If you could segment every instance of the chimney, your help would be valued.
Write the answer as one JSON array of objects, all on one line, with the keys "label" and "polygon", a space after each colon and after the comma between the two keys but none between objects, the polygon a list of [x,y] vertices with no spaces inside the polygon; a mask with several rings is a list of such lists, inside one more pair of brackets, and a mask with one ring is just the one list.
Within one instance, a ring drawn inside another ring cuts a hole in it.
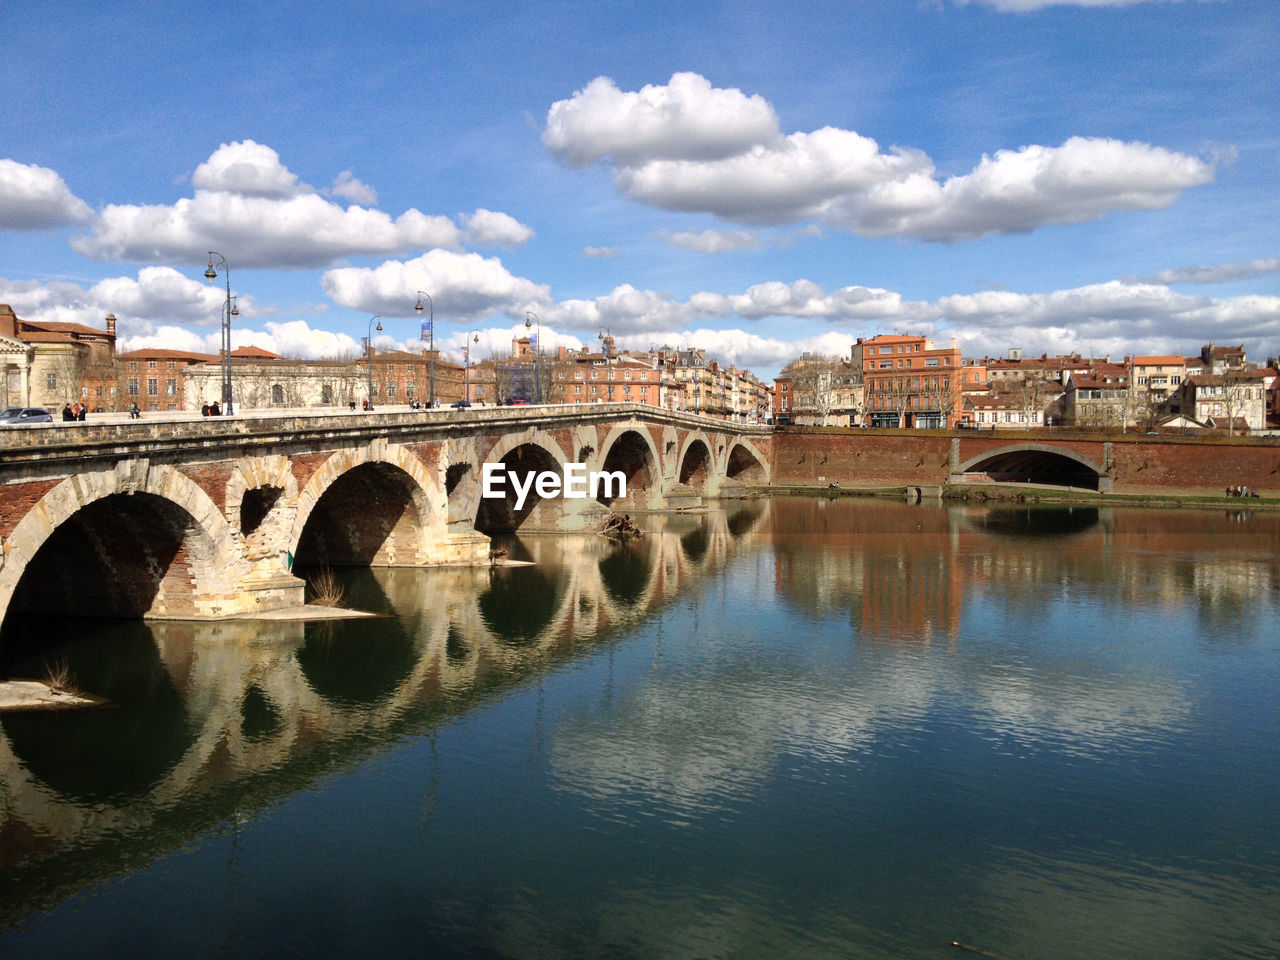
[{"label": "chimney", "polygon": [[116,334],[116,325],[117,319],[114,314],[110,313],[105,316],[106,329],[106,333],[110,336],[114,337]]}]

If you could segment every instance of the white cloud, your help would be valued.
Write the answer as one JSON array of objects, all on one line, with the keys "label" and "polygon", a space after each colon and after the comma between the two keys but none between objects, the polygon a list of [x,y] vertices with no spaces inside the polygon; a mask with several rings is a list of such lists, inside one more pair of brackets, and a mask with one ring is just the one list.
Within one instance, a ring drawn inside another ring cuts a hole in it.
[{"label": "white cloud", "polygon": [[480,246],[519,246],[524,244],[535,235],[533,230],[507,214],[480,208],[468,217],[459,217],[465,223],[468,243]]},{"label": "white cloud", "polygon": [[[248,346],[255,346],[284,356],[308,359],[344,359],[362,355],[362,343],[347,334],[315,329],[305,321],[266,322],[263,330],[238,325],[232,329],[232,349]],[[119,353],[146,348],[178,349],[217,355],[221,347],[221,330],[201,334],[184,327],[169,325],[160,325],[143,331],[122,335],[117,344]]]},{"label": "white cloud", "polygon": [[250,140],[221,145],[205,162],[198,166],[191,179],[194,188],[250,196],[281,199],[312,191],[310,187],[299,183],[298,178],[281,163],[277,152],[271,148]]},{"label": "white cloud", "polygon": [[735,89],[717,89],[696,73],[675,73],[666,86],[649,85],[637,92],[622,92],[608,77],[598,77],[568,100],[558,101],[550,108],[542,142],[563,163],[583,167],[609,156],[615,164],[630,165],[656,159],[712,159],[733,156],[756,144],[776,138],[778,121],[771,105],[760,96],[748,96]]},{"label": "white cloud", "polygon": [[[181,263],[199,262],[210,248],[226,252],[233,268],[256,267],[304,268],[329,266],[353,255],[379,256],[417,249],[458,247],[463,233],[449,217],[427,215],[413,208],[393,219],[388,213],[356,205],[345,208],[313,191],[281,164],[275,150],[249,140],[223,145],[193,174],[194,197],[181,199],[172,205],[108,205],[94,222],[90,234],[72,240],[73,249],[92,259]],[[373,198],[373,192],[346,171],[335,180],[335,192],[353,198]]]},{"label": "white cloud", "polygon": [[583,251],[583,255],[590,258],[600,258],[605,259],[618,257],[621,253],[620,248],[615,246],[611,247],[600,247],[586,246]]},{"label": "white cloud", "polygon": [[92,217],[92,211],[86,203],[74,195],[58,173],[47,168],[19,163],[10,159],[0,159],[0,229],[17,230],[42,230],[66,224],[84,223]]},{"label": "white cloud", "polygon": [[640,290],[629,284],[623,284],[606,295],[590,300],[569,300],[558,303],[547,314],[550,321],[568,329],[593,330],[607,329],[617,335],[648,330],[670,329],[686,323],[690,314],[686,305],[679,303],[667,295],[645,290]]},{"label": "white cloud", "polygon": [[355,177],[353,171],[347,170],[341,172],[333,183],[330,192],[335,196],[343,197],[364,206],[371,206],[377,203],[377,195],[375,190]]},{"label": "white cloud", "polygon": [[[808,220],[868,236],[896,235],[951,242],[996,233],[1026,233],[1049,223],[1076,223],[1101,217],[1114,210],[1150,210],[1170,206],[1184,189],[1213,180],[1215,163],[1135,141],[1074,137],[1057,147],[1030,145],[985,156],[971,172],[939,181],[932,161],[922,151],[898,146],[882,152],[876,141],[852,131],[830,127],[780,136],[771,108],[756,96],[749,100],[738,90],[717,90],[696,74],[677,74],[669,87],[647,87],[638,94],[620,93],[608,79],[599,78],[569,101],[557,102],[550,110],[543,142],[563,161],[583,164],[609,156],[618,192],[659,209],[711,213],[725,220],[753,225],[775,225]],[[727,120],[720,124],[708,118],[722,111]],[[634,127],[627,119],[638,112]]]},{"label": "white cloud", "polygon": [[1195,266],[1185,266],[1173,269],[1164,270],[1146,277],[1128,276],[1123,280],[1127,283],[1153,283],[1169,285],[1181,283],[1217,283],[1250,278],[1280,272],[1280,258],[1268,258],[1227,264]]},{"label": "white cloud", "polygon": [[669,245],[711,254],[744,249],[757,249],[762,245],[759,235],[752,231],[724,231],[708,229],[699,233],[684,232],[672,233],[665,232],[659,235],[660,239]]},{"label": "white cloud", "polygon": [[[9,303],[21,318],[34,321],[76,322],[101,329],[108,312],[117,316],[119,333],[150,333],[159,325],[200,327],[220,324],[226,291],[210,286],[167,267],[145,267],[136,276],[107,278],[86,289],[77,284],[65,282],[42,284],[31,282],[13,283],[0,279],[0,302]],[[255,311],[254,299],[246,296],[237,300],[241,314],[252,315]]]},{"label": "white cloud", "polygon": [[85,256],[100,260],[197,262],[211,249],[229,251],[232,267],[323,267],[348,256],[385,254],[414,247],[456,247],[461,232],[447,217],[430,217],[412,209],[393,221],[388,214],[355,206],[345,209],[313,193],[280,199],[198,190],[194,198],[180,200],[172,206],[108,205],[89,236],[73,239],[72,247]]},{"label": "white cloud", "polygon": [[540,310],[551,301],[548,286],[509,274],[498,258],[484,258],[477,254],[432,250],[410,261],[387,261],[375,268],[341,268],[328,271],[321,278],[322,289],[339,305],[386,316],[416,316],[413,309],[420,289],[432,297],[436,322],[468,323],[498,314],[523,316],[526,309]]}]

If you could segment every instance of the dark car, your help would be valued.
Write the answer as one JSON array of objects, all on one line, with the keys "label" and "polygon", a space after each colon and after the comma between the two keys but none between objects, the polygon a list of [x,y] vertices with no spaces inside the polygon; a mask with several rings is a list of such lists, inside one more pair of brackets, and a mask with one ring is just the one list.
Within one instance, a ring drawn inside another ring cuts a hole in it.
[{"label": "dark car", "polygon": [[35,408],[13,407],[0,412],[0,425],[7,426],[15,426],[33,423],[53,422],[53,418],[47,409]]},{"label": "dark car", "polygon": [[451,406],[454,409],[463,409],[471,407],[471,403],[466,400],[459,400],[452,403]]}]

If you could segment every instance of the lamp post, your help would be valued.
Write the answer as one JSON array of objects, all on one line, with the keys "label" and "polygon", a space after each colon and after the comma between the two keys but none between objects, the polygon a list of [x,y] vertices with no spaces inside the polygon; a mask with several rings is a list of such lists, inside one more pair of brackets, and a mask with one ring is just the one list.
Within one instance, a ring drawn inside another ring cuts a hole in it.
[{"label": "lamp post", "polygon": [[602,343],[602,354],[605,360],[608,391],[608,402],[613,402],[612,389],[612,374],[610,364],[610,354],[613,341],[609,329],[601,329],[598,334],[598,338]]},{"label": "lamp post", "polygon": [[434,408],[436,397],[434,386],[434,309],[432,297],[420,289],[417,293],[418,298],[414,309],[420,313],[424,310],[423,301],[426,301],[429,313],[427,325],[427,330],[429,338],[429,388],[428,409]]},{"label": "lamp post", "polygon": [[220,361],[221,373],[221,398],[222,414],[227,415],[233,414],[232,374],[231,361],[231,318],[239,315],[231,291],[229,277],[229,265],[224,256],[214,251],[209,251],[208,267],[203,276],[211,283],[218,275],[214,267],[214,258],[217,257],[223,269],[226,282],[226,295],[223,308],[222,321],[222,341]]},{"label": "lamp post", "polygon": [[525,327],[528,331],[532,324],[537,324],[537,346],[535,354],[535,394],[537,403],[543,403],[541,371],[541,348],[540,321],[537,315],[530,311],[526,311]]},{"label": "lamp post", "polygon": [[374,331],[373,324],[375,320],[379,321],[376,328],[379,333],[383,330],[380,320],[380,315],[375,315],[369,319],[368,334],[366,338],[366,353],[368,384],[367,392],[369,408],[371,411],[374,407],[373,396],[373,352],[371,336]]},{"label": "lamp post", "polygon": [[470,330],[464,342],[464,400],[470,402],[469,377],[470,361],[469,356],[470,346],[473,342],[478,343],[478,330]]}]

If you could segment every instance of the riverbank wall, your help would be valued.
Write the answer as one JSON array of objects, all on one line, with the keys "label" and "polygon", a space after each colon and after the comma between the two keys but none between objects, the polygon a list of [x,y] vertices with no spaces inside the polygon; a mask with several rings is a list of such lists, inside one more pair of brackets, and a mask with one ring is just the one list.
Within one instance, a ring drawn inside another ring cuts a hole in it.
[{"label": "riverbank wall", "polygon": [[[989,486],[994,478],[982,470],[983,458],[1023,454],[1072,468],[1079,463],[1096,464],[1102,492],[1130,496],[1222,498],[1227,488],[1239,486],[1256,491],[1260,498],[1280,498],[1280,439],[1127,435],[1068,435],[1040,432],[1001,432],[873,430],[861,428],[787,428],[774,434],[772,486],[820,488],[836,484],[843,488],[868,489],[899,487],[946,486],[953,491],[966,485]],[[1052,483],[1052,466],[1045,481]]]}]

